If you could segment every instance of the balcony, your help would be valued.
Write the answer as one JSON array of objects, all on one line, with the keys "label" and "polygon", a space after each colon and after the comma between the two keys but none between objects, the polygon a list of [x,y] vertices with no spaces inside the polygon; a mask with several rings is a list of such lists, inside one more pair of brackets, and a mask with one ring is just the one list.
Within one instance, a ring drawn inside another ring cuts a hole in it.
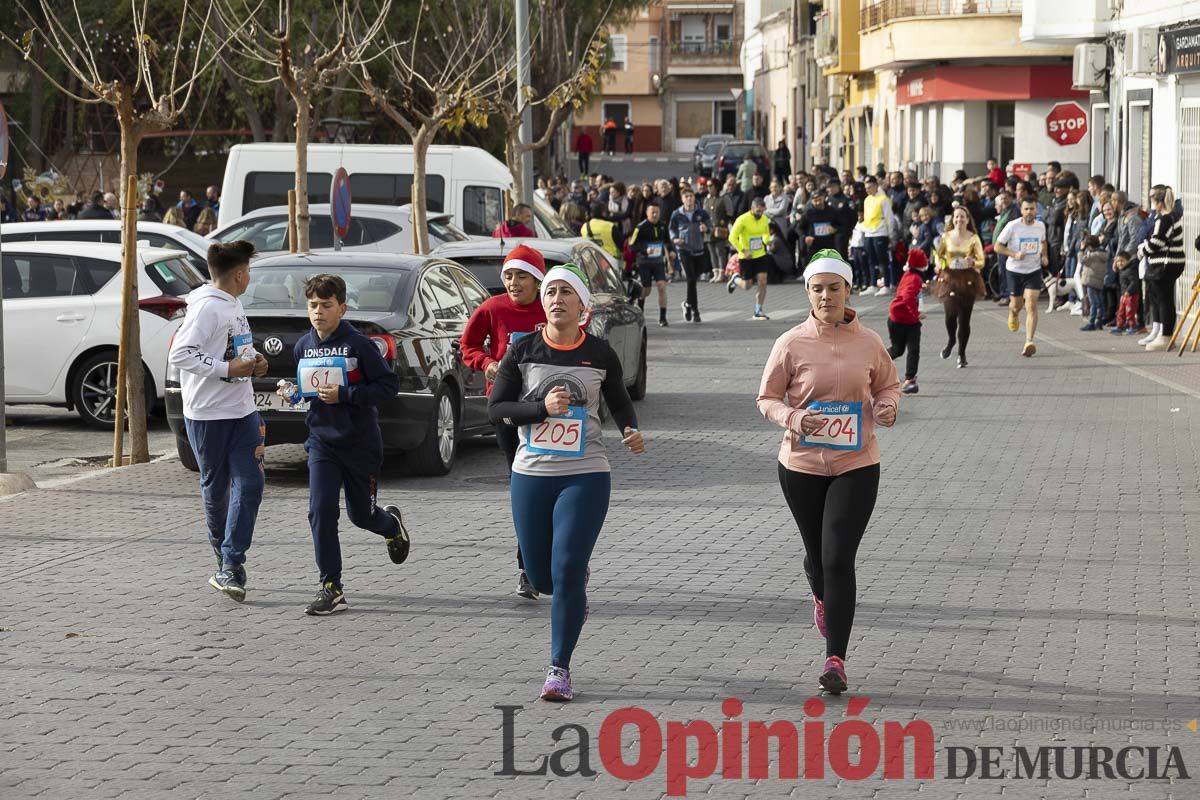
[{"label": "balcony", "polygon": [[858,25],[859,65],[862,70],[879,70],[910,69],[918,65],[941,61],[1028,58],[1057,58],[1071,56],[1071,47],[1064,43],[1022,42],[1020,35],[1023,0],[874,0],[859,5],[860,19]]},{"label": "balcony", "polygon": [[953,17],[998,15],[1003,16],[1021,16],[1023,0],[874,0],[874,2],[862,2],[860,8],[860,31],[865,32],[886,25],[895,20],[924,17]]},{"label": "balcony", "polygon": [[736,54],[733,42],[729,40],[722,41],[674,41],[669,44],[669,51],[671,59],[684,63],[695,63],[713,59],[723,62],[732,60],[736,62]]},{"label": "balcony", "polygon": [[829,67],[837,63],[838,43],[836,20],[831,13],[826,12],[817,17],[816,21],[815,46],[815,59],[820,67]]}]

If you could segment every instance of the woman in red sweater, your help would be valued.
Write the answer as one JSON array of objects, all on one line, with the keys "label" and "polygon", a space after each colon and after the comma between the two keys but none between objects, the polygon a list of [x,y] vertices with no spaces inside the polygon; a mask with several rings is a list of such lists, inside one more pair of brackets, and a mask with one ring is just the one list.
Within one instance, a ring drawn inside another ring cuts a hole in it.
[{"label": "woman in red sweater", "polygon": [[[502,358],[511,343],[545,325],[546,315],[539,297],[539,290],[545,268],[543,256],[537,250],[520,243],[505,258],[501,275],[506,291],[487,300],[476,309],[468,322],[460,341],[462,358],[468,367],[485,373],[489,396]],[[513,426],[496,424],[497,442],[504,453],[510,473],[519,444],[517,429]],[[517,555],[519,573],[517,595],[535,600],[537,593],[525,574],[519,547]]]}]

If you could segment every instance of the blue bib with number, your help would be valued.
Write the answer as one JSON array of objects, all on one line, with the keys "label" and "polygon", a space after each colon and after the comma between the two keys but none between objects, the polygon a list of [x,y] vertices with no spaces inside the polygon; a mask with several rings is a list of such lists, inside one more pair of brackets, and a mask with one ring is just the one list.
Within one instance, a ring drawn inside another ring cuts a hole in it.
[{"label": "blue bib with number", "polygon": [[806,446],[840,450],[861,451],[862,402],[837,401],[833,402],[817,401],[808,405],[808,410],[817,412],[822,424],[814,433],[801,436],[800,443]]},{"label": "blue bib with number", "polygon": [[522,338],[530,334],[527,332],[510,332],[509,334],[508,341],[509,345],[514,344]]},{"label": "blue bib with number", "polygon": [[336,356],[319,358],[301,358],[297,365],[297,384],[302,397],[310,398],[318,396],[317,388],[328,385],[347,386],[347,361],[345,357]]},{"label": "blue bib with number", "polygon": [[552,455],[578,458],[584,456],[586,441],[587,408],[583,406],[568,406],[567,415],[547,418],[544,422],[526,425],[526,449],[529,453],[541,455]]}]

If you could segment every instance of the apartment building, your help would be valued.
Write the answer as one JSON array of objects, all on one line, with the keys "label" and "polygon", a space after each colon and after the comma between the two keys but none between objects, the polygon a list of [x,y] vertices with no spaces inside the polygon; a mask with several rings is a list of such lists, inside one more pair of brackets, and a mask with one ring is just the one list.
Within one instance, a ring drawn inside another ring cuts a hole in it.
[{"label": "apartment building", "polygon": [[[1047,43],[1074,48],[1073,84],[1084,92],[1090,138],[1088,157],[1091,172],[1102,174],[1144,206],[1151,186],[1160,183],[1172,186],[1183,203],[1185,241],[1190,244],[1200,233],[1200,3],[1168,0],[1025,0],[1020,33],[1023,43]],[[1185,277],[1177,283],[1178,301],[1183,302],[1200,269],[1196,251],[1188,246]]]}]

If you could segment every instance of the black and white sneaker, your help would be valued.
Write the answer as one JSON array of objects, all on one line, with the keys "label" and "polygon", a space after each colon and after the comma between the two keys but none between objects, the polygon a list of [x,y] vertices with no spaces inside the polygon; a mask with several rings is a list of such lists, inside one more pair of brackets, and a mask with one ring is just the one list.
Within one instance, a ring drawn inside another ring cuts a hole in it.
[{"label": "black and white sneaker", "polygon": [[520,570],[518,581],[518,586],[516,590],[516,594],[524,598],[533,600],[538,598],[538,593],[528,578],[524,570]]},{"label": "black and white sneaker", "polygon": [[731,294],[735,292],[737,287],[737,283],[739,279],[739,275],[736,273],[731,277],[727,283],[727,291]]},{"label": "black and white sneaker", "polygon": [[681,301],[681,307],[684,313],[684,317],[686,322],[691,322],[693,319],[693,313],[691,308],[686,300]]},{"label": "black and white sneaker", "polygon": [[770,317],[764,312],[755,312],[751,320],[760,321],[769,321]]},{"label": "black and white sneaker", "polygon": [[390,560],[395,564],[401,564],[405,562],[409,554],[410,548],[410,538],[402,519],[401,511],[397,505],[384,506],[384,510],[395,518],[398,524],[398,532],[394,536],[385,538],[386,545]]},{"label": "black and white sneaker", "polygon": [[702,322],[700,313],[697,311],[695,311],[690,321],[694,324],[699,324]]},{"label": "black and white sneaker", "polygon": [[219,591],[223,592],[232,599],[241,603],[245,598],[244,571],[242,571],[240,582],[237,568],[218,570],[209,580],[209,584]]},{"label": "black and white sneaker", "polygon": [[664,317],[660,317],[658,323],[659,327],[668,327],[670,322]]},{"label": "black and white sneaker", "polygon": [[341,587],[327,580],[321,587],[313,601],[306,607],[305,614],[311,616],[324,616],[349,609]]}]

